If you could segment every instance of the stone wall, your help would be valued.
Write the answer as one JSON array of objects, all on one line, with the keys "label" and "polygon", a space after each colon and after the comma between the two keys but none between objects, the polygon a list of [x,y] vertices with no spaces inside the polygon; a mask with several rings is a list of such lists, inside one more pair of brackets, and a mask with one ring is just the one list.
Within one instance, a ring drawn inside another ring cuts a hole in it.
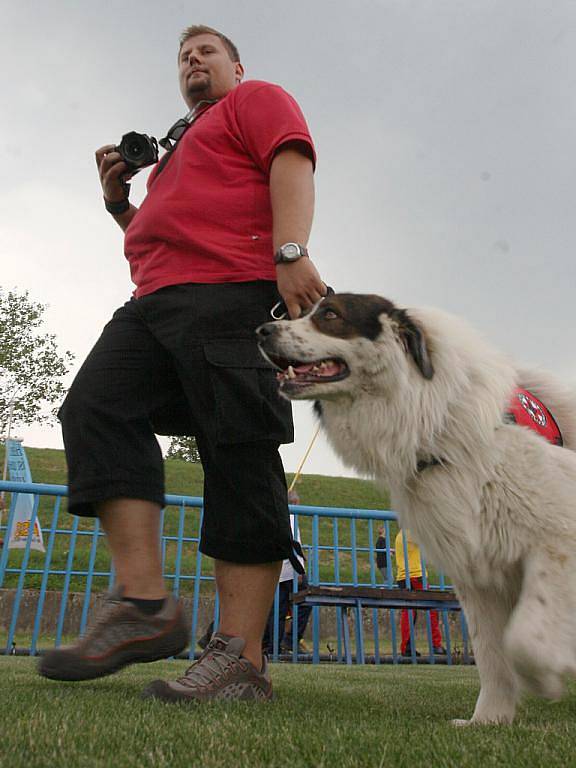
[{"label": "stone wall", "polygon": [[[38,604],[39,591],[34,590],[23,590],[19,610],[17,628],[17,633],[32,635]],[[40,635],[55,636],[61,606],[62,593],[58,591],[46,591],[40,627]],[[85,597],[84,593],[71,593],[68,595],[63,630],[64,635],[72,636],[78,635]],[[0,627],[7,632],[11,622],[16,590],[0,589]],[[199,619],[198,627],[203,630],[212,619],[214,607],[214,597],[200,597],[198,613]],[[105,593],[91,594],[89,616],[96,610],[105,598]],[[192,598],[183,598],[182,602],[191,622],[193,603]]]}]

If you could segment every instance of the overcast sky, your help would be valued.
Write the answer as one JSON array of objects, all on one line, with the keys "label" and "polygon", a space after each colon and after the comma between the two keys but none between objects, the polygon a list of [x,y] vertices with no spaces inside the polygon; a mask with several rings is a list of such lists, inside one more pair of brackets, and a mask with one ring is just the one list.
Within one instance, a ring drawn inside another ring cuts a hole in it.
[{"label": "overcast sky", "polygon": [[[75,371],[114,309],[129,298],[132,288],[122,249],[122,234],[104,210],[93,155],[96,148],[133,129],[160,137],[186,110],[177,88],[177,41],[182,28],[198,22],[219,28],[237,43],[248,77],[279,83],[298,99],[318,147],[317,206],[310,251],[326,282],[339,290],[379,293],[403,305],[433,304],[465,317],[519,361],[542,365],[562,376],[576,380],[573,327],[575,275],[576,2],[572,0],[275,0],[212,1],[201,6],[172,0],[128,0],[91,3],[23,0],[3,4],[0,53],[2,96],[0,111],[0,249],[3,287],[30,291],[32,299],[49,304],[44,329],[57,335],[61,348],[76,353]],[[283,451],[287,471],[295,471],[315,428],[306,403],[296,405],[297,441]],[[321,439],[311,454],[304,471],[324,474],[348,474]],[[62,447],[58,427],[18,429],[28,446]],[[134,181],[132,199],[137,204],[144,197],[143,174]]]}]

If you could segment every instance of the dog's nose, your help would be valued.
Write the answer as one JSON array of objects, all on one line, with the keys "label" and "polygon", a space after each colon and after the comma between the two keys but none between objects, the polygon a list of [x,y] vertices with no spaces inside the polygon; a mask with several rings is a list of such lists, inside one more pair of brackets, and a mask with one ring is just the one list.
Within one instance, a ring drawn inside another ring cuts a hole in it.
[{"label": "dog's nose", "polygon": [[268,322],[256,328],[256,334],[259,340],[262,341],[267,338],[273,335],[277,330],[277,323],[273,322]]}]

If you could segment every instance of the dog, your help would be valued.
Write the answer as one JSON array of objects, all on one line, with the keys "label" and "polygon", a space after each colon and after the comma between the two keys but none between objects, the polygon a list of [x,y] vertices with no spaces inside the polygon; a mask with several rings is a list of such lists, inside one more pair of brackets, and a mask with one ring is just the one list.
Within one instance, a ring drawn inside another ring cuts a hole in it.
[{"label": "dog", "polygon": [[[256,331],[261,352],[276,368],[281,395],[291,400],[313,400],[327,438],[344,463],[388,489],[402,527],[409,529],[428,559],[450,576],[467,620],[482,688],[471,719],[455,720],[454,724],[511,723],[523,691],[552,699],[562,696],[565,679],[576,672],[576,394],[544,372],[520,369],[460,319],[435,309],[403,309],[380,296],[345,294],[329,295],[302,318],[264,324]],[[515,398],[540,430],[536,431],[515,419],[511,399]],[[545,425],[553,427],[550,435],[541,434]]]}]

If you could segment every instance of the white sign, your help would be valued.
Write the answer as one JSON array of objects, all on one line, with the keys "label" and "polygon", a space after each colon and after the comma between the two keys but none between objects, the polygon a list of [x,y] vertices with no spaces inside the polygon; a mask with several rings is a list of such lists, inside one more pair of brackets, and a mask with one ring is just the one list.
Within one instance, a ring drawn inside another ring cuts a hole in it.
[{"label": "white sign", "polygon": [[[19,493],[16,498],[14,514],[8,542],[9,549],[24,549],[28,538],[34,505],[34,496],[30,494]],[[6,445],[8,473],[11,481],[23,483],[28,483],[32,482],[31,474],[25,450],[20,440],[8,439]],[[36,551],[45,552],[42,533],[37,517],[34,524],[30,547]]]}]

